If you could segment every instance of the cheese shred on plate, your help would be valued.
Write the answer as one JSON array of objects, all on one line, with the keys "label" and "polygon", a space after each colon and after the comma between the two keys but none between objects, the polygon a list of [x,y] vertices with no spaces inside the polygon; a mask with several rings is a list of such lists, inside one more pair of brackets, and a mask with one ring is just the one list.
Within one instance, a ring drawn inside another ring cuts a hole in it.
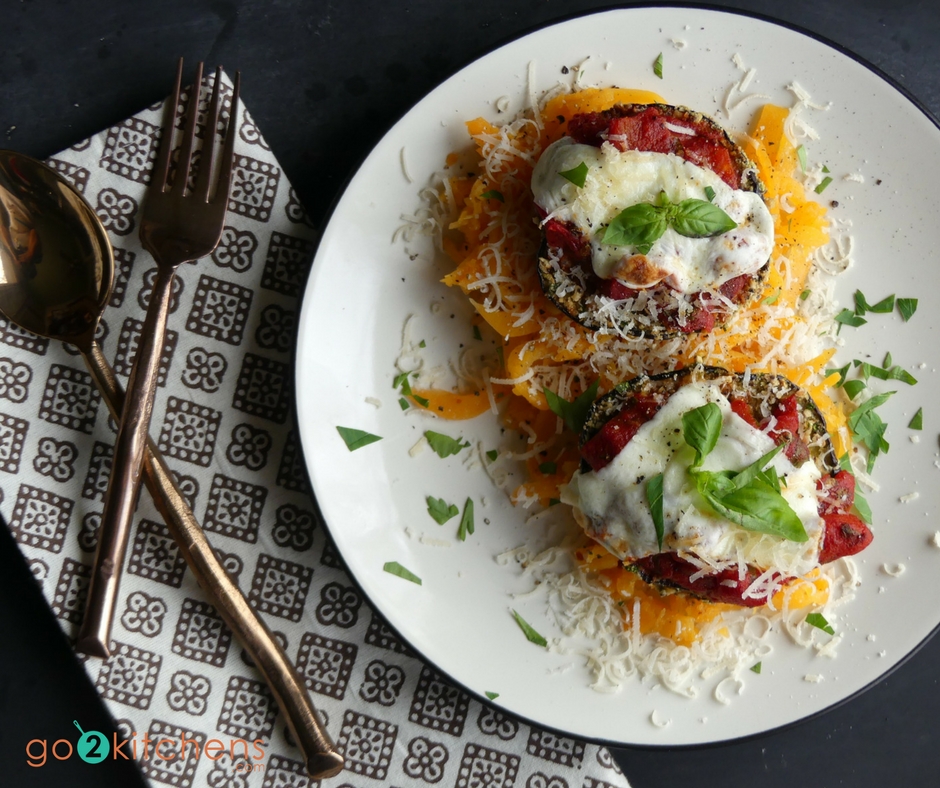
[{"label": "cheese shred on plate", "polygon": [[[498,339],[498,353],[467,392],[418,387],[411,393],[433,403],[432,412],[447,418],[470,418],[491,409],[520,441],[483,465],[497,484],[515,484],[508,492],[516,506],[544,508],[533,519],[566,517],[572,524],[570,540],[545,554],[533,555],[524,547],[500,557],[501,562],[518,564],[549,591],[563,635],[587,644],[570,647],[588,661],[596,690],[613,691],[636,675],[653,675],[673,691],[693,697],[696,679],[726,671],[735,676],[769,654],[768,632],[781,628],[802,645],[832,652],[830,639],[804,622],[809,613],[822,613],[831,622],[834,608],[851,599],[858,581],[851,558],[809,569],[796,581],[775,592],[765,607],[748,609],[702,601],[683,594],[663,594],[626,569],[616,557],[574,527],[569,508],[558,503],[581,462],[576,434],[551,411],[545,389],[571,403],[597,381],[602,395],[624,380],[703,363],[746,375],[764,373],[784,376],[810,395],[824,416],[838,457],[851,449],[846,413],[835,390],[839,375],[825,373],[835,352],[833,278],[847,267],[851,241],[829,225],[825,207],[810,197],[801,178],[796,145],[787,133],[789,109],[767,104],[756,110],[749,132],[736,139],[766,187],[765,201],[775,237],[762,295],[712,332],[649,339],[607,329],[590,330],[562,313],[541,291],[537,263],[542,237],[531,177],[542,152],[565,136],[568,121],[578,114],[604,111],[618,104],[664,103],[662,97],[646,91],[614,88],[591,88],[545,96],[536,111],[529,109],[502,126],[479,117],[466,123],[473,153],[448,157],[440,188],[431,192],[429,208],[417,222],[433,232],[455,266],[442,282],[463,292],[473,305],[475,330],[490,328]],[[515,460],[525,465],[524,481],[504,468]],[[565,169],[576,170],[582,151],[565,157]]]}]

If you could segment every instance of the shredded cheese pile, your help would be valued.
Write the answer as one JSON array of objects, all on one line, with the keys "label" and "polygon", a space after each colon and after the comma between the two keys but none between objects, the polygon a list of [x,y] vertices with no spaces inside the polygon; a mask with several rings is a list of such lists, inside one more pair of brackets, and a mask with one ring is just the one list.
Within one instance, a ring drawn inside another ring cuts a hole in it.
[{"label": "shredded cheese pile", "polygon": [[[750,133],[739,140],[767,189],[765,198],[774,220],[776,244],[761,300],[710,334],[655,340],[628,336],[606,328],[592,333],[563,314],[543,295],[536,268],[541,235],[530,188],[532,169],[543,149],[565,134],[568,119],[579,113],[603,111],[618,103],[665,103],[651,92],[614,88],[591,88],[547,97],[537,111],[530,110],[499,127],[480,117],[466,124],[476,152],[470,164],[456,154],[448,158],[448,171],[429,211],[440,245],[456,266],[442,281],[465,292],[476,311],[475,324],[487,324],[500,338],[499,356],[468,392],[416,387],[414,394],[430,402],[430,411],[446,418],[468,418],[497,408],[504,425],[525,438],[524,451],[500,451],[500,462],[483,464],[497,483],[516,478],[498,467],[503,460],[524,460],[528,478],[510,491],[513,502],[523,507],[554,504],[581,461],[575,437],[550,410],[543,389],[548,388],[570,402],[599,378],[601,394],[639,374],[655,374],[699,362],[746,374],[760,372],[784,375],[811,395],[824,415],[839,456],[850,448],[846,416],[832,388],[839,374],[826,375],[825,368],[834,354],[831,277],[844,269],[848,251],[842,238],[832,237],[824,206],[808,197],[800,175],[796,148],[787,130],[794,123],[787,109],[767,104],[757,112]],[[855,570],[846,558],[778,591],[760,612],[697,601],[683,595],[663,595],[623,568],[612,554],[579,536],[568,548],[577,566],[573,571],[540,572],[538,580],[553,591],[562,632],[589,636],[592,644],[582,652],[595,674],[595,688],[612,689],[637,672],[658,677],[666,686],[684,694],[695,694],[690,677],[704,665],[736,671],[764,654],[764,638],[775,620],[799,642],[810,642],[803,623],[808,612],[824,610],[850,597]],[[511,557],[528,567],[546,564],[521,551]]]}]

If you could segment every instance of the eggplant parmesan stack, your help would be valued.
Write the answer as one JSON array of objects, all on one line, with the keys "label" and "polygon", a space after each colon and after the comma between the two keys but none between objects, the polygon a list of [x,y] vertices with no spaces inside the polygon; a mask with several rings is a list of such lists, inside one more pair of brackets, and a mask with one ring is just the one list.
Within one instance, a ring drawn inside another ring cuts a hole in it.
[{"label": "eggplant parmesan stack", "polygon": [[543,291],[566,314],[589,329],[660,338],[688,332],[708,332],[761,293],[773,245],[773,220],[762,198],[764,189],[748,157],[713,120],[689,109],[661,104],[626,104],[601,112],[576,115],[569,122],[567,136],[550,145],[541,155],[532,175],[533,198],[541,217],[543,240],[539,257],[539,274]]},{"label": "eggplant parmesan stack", "polygon": [[651,377],[642,376],[623,383],[593,404],[580,437],[582,465],[562,495],[583,529],[641,577],[664,591],[685,593],[711,601],[747,606],[764,605],[777,590],[823,564],[864,550],[873,537],[866,525],[852,512],[855,491],[852,473],[839,469],[823,417],[809,395],[783,377],[765,374],[740,375],[719,368],[698,366]]}]

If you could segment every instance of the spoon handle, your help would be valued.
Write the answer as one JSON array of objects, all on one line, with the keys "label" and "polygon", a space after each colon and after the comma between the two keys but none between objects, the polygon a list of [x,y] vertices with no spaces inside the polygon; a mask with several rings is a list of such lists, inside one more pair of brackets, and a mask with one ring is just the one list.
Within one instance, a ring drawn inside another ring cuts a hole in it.
[{"label": "spoon handle", "polygon": [[149,436],[149,428],[157,386],[160,360],[166,334],[175,266],[158,265],[147,312],[139,337],[137,351],[128,382],[127,393],[119,419],[110,475],[98,535],[98,545],[93,565],[83,621],[78,636],[76,648],[79,652],[103,658],[110,656],[110,633],[130,528],[139,495],[144,453]]},{"label": "spoon handle", "polygon": [[[191,571],[225,622],[238,638],[266,680],[304,757],[308,773],[314,779],[324,779],[341,772],[344,762],[328,734],[320,723],[304,683],[267,626],[253,610],[237,585],[230,577],[216,556],[204,533],[178,488],[156,445],[148,438],[144,462],[144,481]],[[118,419],[123,408],[124,392],[97,343],[92,343],[90,351],[83,357],[114,418]]]}]

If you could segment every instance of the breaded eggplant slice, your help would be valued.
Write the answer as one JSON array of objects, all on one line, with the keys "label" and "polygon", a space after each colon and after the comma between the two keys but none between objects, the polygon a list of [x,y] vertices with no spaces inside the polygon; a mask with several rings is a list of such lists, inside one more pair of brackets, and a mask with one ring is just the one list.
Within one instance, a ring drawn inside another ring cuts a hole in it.
[{"label": "breaded eggplant slice", "polygon": [[[872,541],[871,530],[851,511],[854,501],[854,476],[840,468],[822,415],[810,396],[800,388],[781,376],[753,373],[748,378],[717,367],[697,366],[652,376],[641,376],[625,382],[595,402],[588,414],[580,438],[583,473],[600,470],[624,448],[643,424],[651,419],[680,387],[693,382],[712,382],[731,403],[732,411],[758,429],[775,419],[774,426],[766,433],[777,442],[787,442],[786,454],[796,467],[807,461],[815,463],[822,476],[818,484],[818,512],[825,524],[819,559],[821,564],[859,552]],[[702,576],[699,567],[673,552],[665,551],[623,564],[665,593],[683,593],[709,601],[746,606],[760,606],[766,599],[744,593],[763,571],[750,565],[742,578],[735,569]]]},{"label": "breaded eggplant slice", "polygon": [[[712,292],[704,291],[679,295],[663,283],[640,289],[631,288],[616,279],[602,279],[592,270],[590,245],[577,225],[551,218],[544,225],[538,268],[542,289],[561,311],[591,330],[614,327],[628,335],[664,338],[684,333],[707,332],[726,323],[733,314],[757,298],[763,290],[770,261],[755,272],[729,279]],[[569,121],[568,134],[577,143],[599,146],[607,140],[620,149],[674,154],[717,175],[730,187],[763,195],[765,190],[755,168],[742,149],[711,118],[687,108],[660,104],[629,104],[616,106],[604,112],[577,115]],[[695,129],[695,137],[678,132],[669,126]],[[611,311],[611,300],[625,303]]]}]

